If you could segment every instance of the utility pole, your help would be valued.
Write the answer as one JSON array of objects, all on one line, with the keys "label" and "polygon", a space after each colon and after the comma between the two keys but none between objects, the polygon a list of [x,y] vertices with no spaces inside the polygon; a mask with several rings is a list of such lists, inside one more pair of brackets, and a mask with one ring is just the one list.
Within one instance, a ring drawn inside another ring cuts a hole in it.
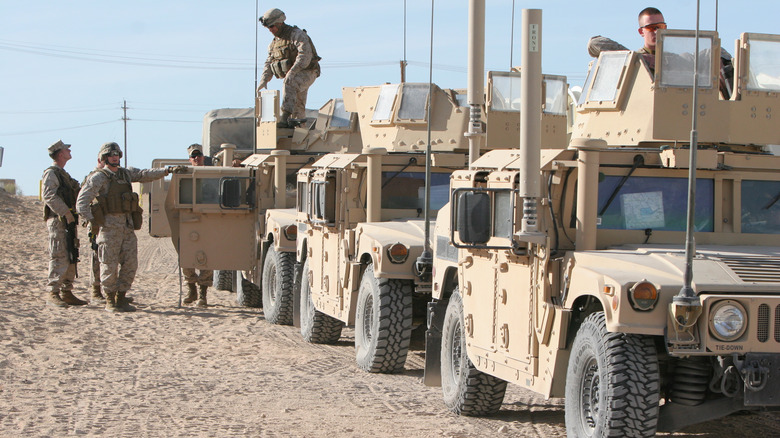
[{"label": "utility pole", "polygon": [[127,117],[127,107],[126,100],[123,100],[123,107],[122,105],[123,113],[123,118],[122,118],[124,125],[124,167],[127,168],[127,121],[129,120]]}]

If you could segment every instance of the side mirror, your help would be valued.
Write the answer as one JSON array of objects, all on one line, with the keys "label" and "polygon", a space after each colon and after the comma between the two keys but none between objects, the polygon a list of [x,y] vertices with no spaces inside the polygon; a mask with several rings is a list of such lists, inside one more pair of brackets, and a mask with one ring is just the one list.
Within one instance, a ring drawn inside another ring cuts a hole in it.
[{"label": "side mirror", "polygon": [[468,244],[486,244],[490,238],[491,232],[491,217],[490,196],[486,193],[479,193],[467,191],[459,194],[457,206],[457,229],[461,242]]}]

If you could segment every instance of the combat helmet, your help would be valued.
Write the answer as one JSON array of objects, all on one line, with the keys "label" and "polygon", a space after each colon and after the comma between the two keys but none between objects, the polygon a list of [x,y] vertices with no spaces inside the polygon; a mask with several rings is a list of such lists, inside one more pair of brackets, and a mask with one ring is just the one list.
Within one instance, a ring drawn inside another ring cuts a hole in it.
[{"label": "combat helmet", "polygon": [[100,149],[98,155],[98,160],[102,162],[107,162],[107,157],[110,156],[117,155],[121,158],[123,156],[120,146],[115,142],[109,142],[103,144]]},{"label": "combat helmet", "polygon": [[283,23],[286,19],[284,12],[277,8],[273,8],[265,12],[259,20],[263,26],[268,27],[275,24],[279,23]]}]

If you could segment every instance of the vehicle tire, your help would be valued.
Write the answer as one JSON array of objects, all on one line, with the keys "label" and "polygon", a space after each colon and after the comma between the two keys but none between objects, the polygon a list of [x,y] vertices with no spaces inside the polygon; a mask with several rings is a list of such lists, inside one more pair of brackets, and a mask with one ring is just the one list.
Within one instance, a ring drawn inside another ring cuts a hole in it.
[{"label": "vehicle tire", "polygon": [[464,315],[462,299],[458,289],[454,290],[447,307],[442,328],[441,357],[441,380],[444,403],[450,411],[460,415],[473,416],[482,416],[494,414],[500,410],[504,397],[507,385],[506,381],[477,370],[467,355],[464,327]]},{"label": "vehicle tire", "polygon": [[355,335],[356,360],[359,367],[366,371],[376,373],[394,373],[403,371],[410,344],[412,324],[412,282],[407,280],[387,279],[376,279],[372,264],[365,269],[361,280],[356,310]]},{"label": "vehicle tire", "polygon": [[234,292],[234,281],[235,271],[229,270],[214,270],[213,275],[213,282],[215,286],[216,290],[220,290]]},{"label": "vehicle tire", "polygon": [[300,330],[304,340],[311,343],[326,344],[332,344],[338,341],[341,336],[342,328],[345,326],[343,322],[321,312],[316,310],[311,295],[309,262],[307,258],[303,268],[301,281],[300,314]]},{"label": "vehicle tire", "polygon": [[244,278],[242,272],[237,272],[236,275],[237,279],[236,284],[236,300],[238,305],[243,307],[260,308],[262,307],[262,294],[260,288],[250,281]]},{"label": "vehicle tire", "polygon": [[572,348],[568,366],[565,393],[565,421],[568,436],[587,437],[617,436],[648,437],[655,436],[659,409],[660,376],[655,344],[651,337],[607,332],[604,313],[598,312],[588,316],[578,330]]},{"label": "vehicle tire", "polygon": [[292,325],[293,317],[293,291],[295,252],[277,252],[271,245],[266,254],[263,266],[262,286],[263,308],[265,319],[271,323],[281,325]]}]

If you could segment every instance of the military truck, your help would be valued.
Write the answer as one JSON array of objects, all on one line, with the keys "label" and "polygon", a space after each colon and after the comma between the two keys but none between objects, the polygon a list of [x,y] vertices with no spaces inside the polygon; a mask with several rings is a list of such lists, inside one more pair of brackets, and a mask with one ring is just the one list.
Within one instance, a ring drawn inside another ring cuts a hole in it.
[{"label": "military truck", "polygon": [[[315,117],[307,118],[299,127],[279,129],[276,124],[280,103],[278,89],[258,92],[256,104],[257,152],[243,159],[241,167],[229,167],[237,150],[230,144],[215,155],[224,166],[191,167],[187,173],[173,175],[159,208],[152,209],[152,224],[166,220],[170,223],[170,235],[179,254],[181,267],[216,270],[230,274],[228,287],[236,292],[239,304],[259,308],[263,300],[261,286],[265,256],[270,252],[272,260],[278,260],[277,253],[286,248],[293,254],[295,250],[295,215],[277,215],[273,221],[266,221],[266,211],[275,207],[281,214],[286,207],[294,211],[296,171],[312,164],[317,156],[327,152],[359,150],[361,143],[355,115],[345,111],[342,99],[332,99],[320,108]],[[273,310],[277,300],[273,294],[266,301],[266,313]]]},{"label": "military truck", "polygon": [[[780,143],[780,127],[774,119],[778,110],[780,36],[744,33],[737,42],[732,96],[725,100],[720,93],[720,42],[716,32],[699,32],[698,104],[693,106],[695,31],[659,30],[654,77],[641,55],[630,51],[603,52],[591,66],[579,101],[572,139],[568,147],[544,149],[534,105],[525,105],[520,149],[489,151],[466,169],[452,172],[450,202],[439,210],[434,231],[432,302],[428,306],[425,384],[442,386],[443,400],[451,411],[464,415],[488,415],[500,409],[508,381],[549,397],[564,397],[568,436],[649,436],[745,410],[779,409],[780,403],[780,193],[780,158],[766,153],[764,145]],[[529,45],[540,44],[541,10],[523,11],[523,74],[530,90],[538,86],[538,51],[529,51]],[[696,200],[691,218],[694,254],[686,264],[688,196]],[[698,112],[698,129],[692,132],[692,112]],[[695,183],[688,185],[688,175],[695,173]]]}]

